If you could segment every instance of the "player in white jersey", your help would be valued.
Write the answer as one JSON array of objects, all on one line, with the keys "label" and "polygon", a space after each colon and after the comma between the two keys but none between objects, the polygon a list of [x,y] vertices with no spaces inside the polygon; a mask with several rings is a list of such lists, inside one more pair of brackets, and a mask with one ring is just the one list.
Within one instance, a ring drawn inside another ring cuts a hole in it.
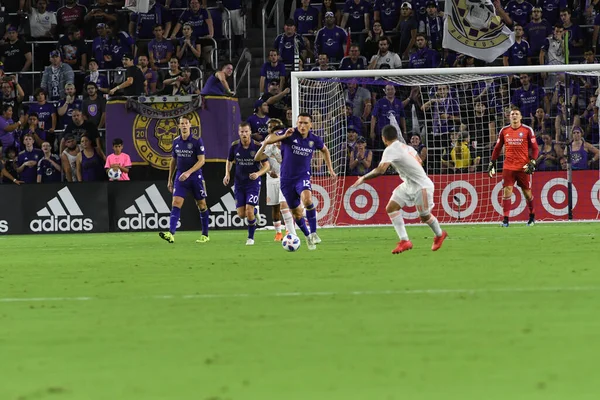
[{"label": "player in white jersey", "polygon": [[357,180],[353,187],[357,187],[367,180],[372,179],[384,174],[391,164],[397,172],[403,182],[394,191],[386,207],[390,219],[400,239],[397,246],[391,253],[396,254],[412,249],[413,246],[407,234],[401,211],[404,206],[415,205],[422,221],[430,226],[435,235],[432,250],[438,250],[447,236],[446,232],[441,229],[437,219],[430,213],[434,206],[433,200],[434,184],[426,174],[422,166],[422,162],[417,152],[410,146],[400,142],[398,131],[393,125],[387,125],[382,130],[382,139],[386,146],[380,163],[377,168]]},{"label": "player in white jersey", "polygon": [[[272,144],[266,144],[266,139],[255,156],[255,159],[260,158],[263,153],[267,156],[272,169],[267,175],[267,205],[272,206],[272,214],[275,231],[276,229],[275,241],[281,241],[283,237],[281,225],[281,216],[283,218],[286,229],[291,234],[296,235],[295,225],[293,216],[280,189],[280,182],[281,160],[280,142]],[[268,125],[268,133],[269,135],[285,129],[283,122],[278,119],[274,118],[269,120]]]}]

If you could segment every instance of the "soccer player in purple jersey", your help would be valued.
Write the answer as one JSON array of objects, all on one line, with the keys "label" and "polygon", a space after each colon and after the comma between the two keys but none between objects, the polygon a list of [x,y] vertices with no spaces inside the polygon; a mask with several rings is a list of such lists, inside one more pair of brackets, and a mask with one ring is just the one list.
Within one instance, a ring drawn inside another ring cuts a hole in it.
[{"label": "soccer player in purple jersey", "polygon": [[205,243],[209,241],[208,233],[209,221],[209,211],[206,204],[206,191],[201,169],[205,162],[205,152],[202,139],[193,137],[190,130],[191,124],[189,119],[184,116],[179,119],[180,135],[173,140],[172,158],[169,167],[168,190],[173,193],[172,208],[170,219],[170,228],[168,232],[159,233],[160,237],[170,243],[174,243],[174,238],[185,196],[191,191],[199,209],[202,226],[202,234],[196,243]]},{"label": "soccer player in purple jersey", "polygon": [[[280,188],[294,216],[296,223],[305,235],[308,249],[312,250],[316,249],[316,244],[322,242],[317,233],[317,216],[316,209],[312,201],[312,192],[310,176],[311,162],[314,151],[318,150],[322,152],[331,177],[336,176],[332,163],[329,150],[324,144],[322,139],[314,134],[311,129],[312,125],[311,115],[307,113],[300,113],[297,122],[297,128],[290,128],[275,135],[270,135],[265,142],[269,144],[281,141],[282,164],[281,169]],[[310,233],[302,214],[301,202],[303,204],[310,227]]]},{"label": "soccer player in purple jersey", "polygon": [[236,202],[237,213],[240,218],[246,218],[248,227],[248,237],[245,245],[254,245],[254,234],[256,229],[257,221],[255,214],[255,208],[258,206],[261,187],[261,181],[260,177],[265,174],[271,169],[266,155],[263,155],[257,162],[254,157],[261,147],[259,143],[251,139],[251,129],[250,124],[246,122],[242,122],[239,126],[238,132],[240,139],[233,142],[231,146],[226,166],[225,176],[222,183],[226,186],[230,183],[230,172],[232,164],[236,164],[234,183],[234,191]]}]

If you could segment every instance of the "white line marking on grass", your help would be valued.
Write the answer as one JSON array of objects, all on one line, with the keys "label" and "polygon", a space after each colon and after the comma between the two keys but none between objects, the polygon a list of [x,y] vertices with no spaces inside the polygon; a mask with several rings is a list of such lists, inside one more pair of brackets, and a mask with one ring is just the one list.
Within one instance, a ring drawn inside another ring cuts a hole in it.
[{"label": "white line marking on grass", "polygon": [[[346,296],[376,296],[431,295],[463,294],[468,295],[503,293],[531,293],[554,292],[600,292],[600,287],[582,287],[576,286],[574,287],[501,288],[473,289],[413,289],[401,290],[361,291],[339,292],[331,291],[309,292],[284,292],[262,293],[221,293],[223,294],[212,293],[181,295],[156,295],[125,298],[112,298],[109,300],[120,300],[124,299],[131,300],[191,300],[214,299],[259,298],[313,297]],[[105,300],[97,297],[36,297],[34,298],[0,298],[0,303],[39,302],[73,302],[99,300]]]}]

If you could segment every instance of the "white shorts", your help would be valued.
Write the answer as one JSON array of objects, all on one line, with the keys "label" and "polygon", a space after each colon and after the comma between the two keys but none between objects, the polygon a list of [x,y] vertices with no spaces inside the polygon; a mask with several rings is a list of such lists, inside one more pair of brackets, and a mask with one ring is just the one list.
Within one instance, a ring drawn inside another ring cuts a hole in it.
[{"label": "white shorts", "polygon": [[267,192],[266,204],[270,206],[279,205],[284,199],[283,195],[280,189],[280,180],[276,178],[270,178],[268,175],[266,185],[266,194]]},{"label": "white shorts", "polygon": [[244,18],[246,17],[241,15],[241,9],[236,9],[238,10],[230,10],[231,20],[231,24],[232,34],[235,35],[243,35],[244,29]]},{"label": "white shorts", "polygon": [[434,206],[433,197],[434,191],[434,187],[428,187],[422,188],[416,192],[412,191],[408,191],[404,183],[402,183],[394,190],[390,200],[395,202],[400,205],[401,209],[402,207],[415,205],[420,216],[428,215]]}]

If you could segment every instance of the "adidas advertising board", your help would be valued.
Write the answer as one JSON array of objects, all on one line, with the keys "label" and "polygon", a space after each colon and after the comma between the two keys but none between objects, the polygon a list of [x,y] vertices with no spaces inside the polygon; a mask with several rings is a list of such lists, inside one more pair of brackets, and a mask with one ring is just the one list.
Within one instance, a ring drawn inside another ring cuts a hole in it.
[{"label": "adidas advertising board", "polygon": [[[237,214],[237,212],[234,195],[232,191],[229,191],[221,196],[217,203],[209,206],[210,210],[210,228],[241,228],[246,226],[245,219],[240,218]],[[258,226],[263,227],[267,225],[267,215],[259,212],[259,219]],[[259,207],[259,211],[265,210],[265,207]]]},{"label": "adidas advertising board", "polygon": [[0,234],[7,233],[8,233],[9,229],[8,221],[4,220],[0,220]]},{"label": "adidas advertising board", "polygon": [[[168,230],[170,222],[170,208],[165,198],[160,192],[156,184],[150,183],[145,183],[147,187],[143,190],[138,191],[139,196],[132,201],[130,206],[124,209],[125,216],[119,217],[115,225],[118,231],[164,230]],[[181,221],[178,221],[177,229],[181,227]],[[170,198],[167,198],[170,203]]]}]

